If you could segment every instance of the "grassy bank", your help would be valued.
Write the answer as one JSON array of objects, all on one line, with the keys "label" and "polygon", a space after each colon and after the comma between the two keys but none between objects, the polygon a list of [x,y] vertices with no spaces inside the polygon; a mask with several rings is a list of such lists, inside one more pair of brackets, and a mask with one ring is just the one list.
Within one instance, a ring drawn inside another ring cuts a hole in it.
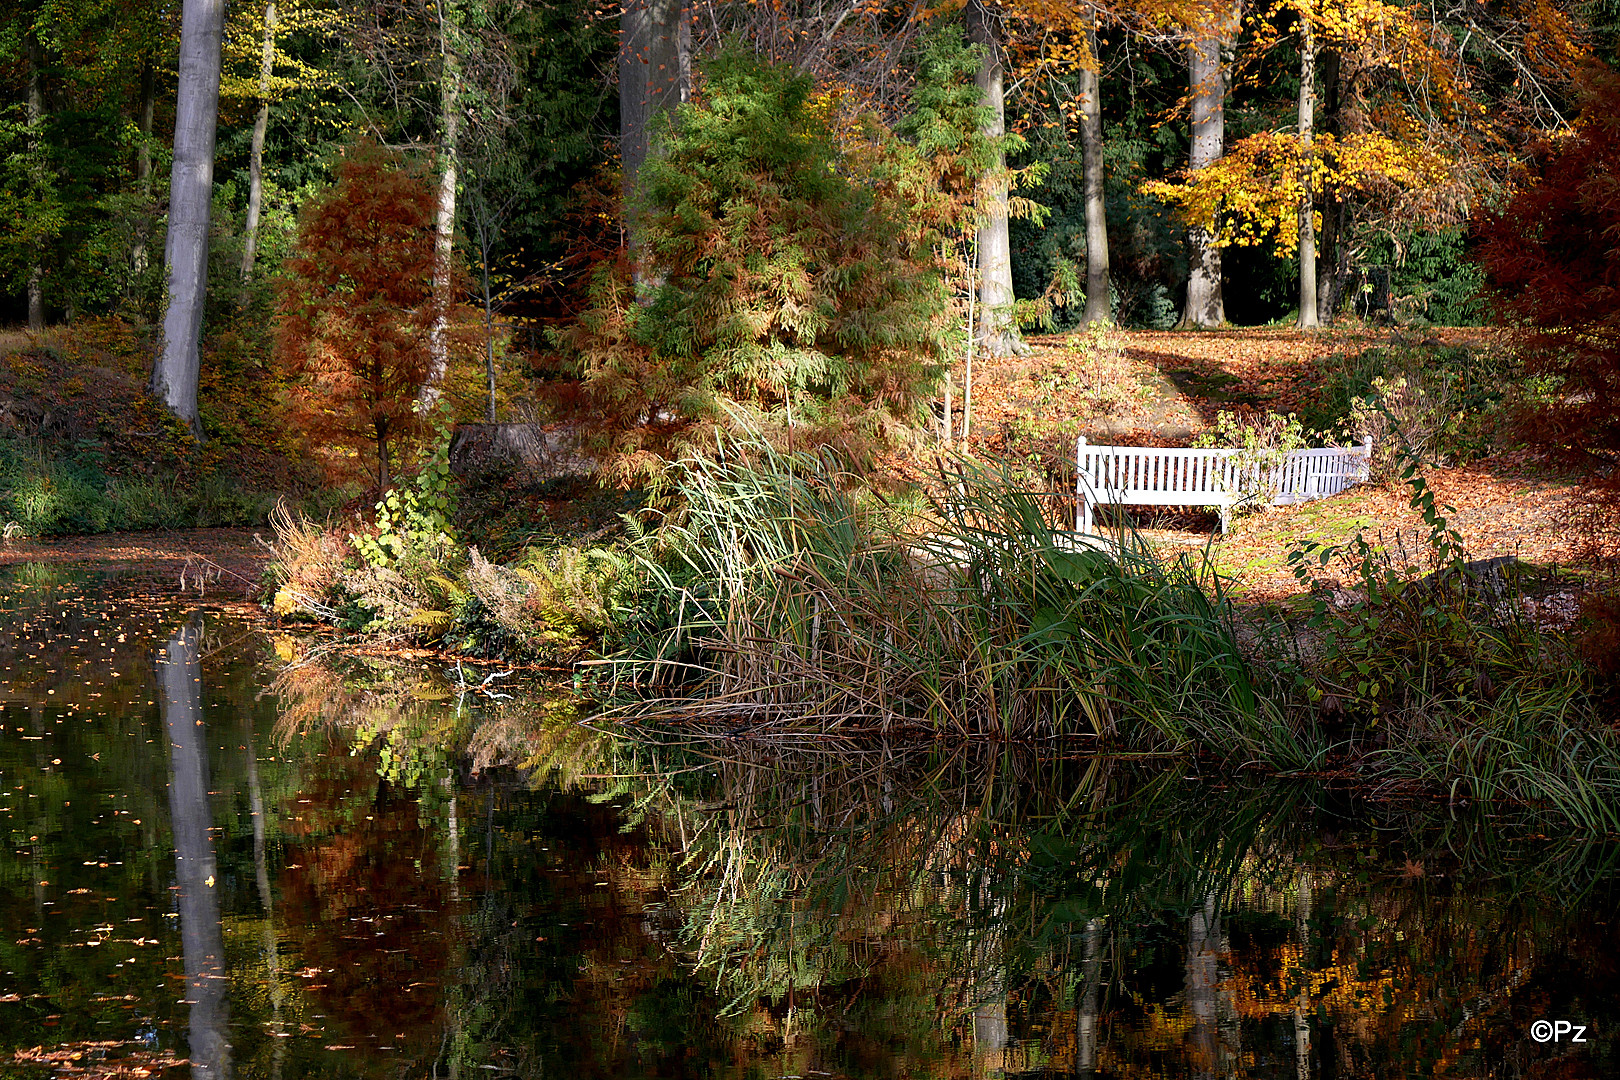
[{"label": "grassy bank", "polygon": [[1293,606],[1245,607],[1232,603],[1204,551],[1164,555],[1125,531],[1098,545],[1075,538],[1062,510],[1027,492],[1016,472],[962,462],[943,467],[923,495],[883,499],[824,456],[780,453],[760,443],[677,464],[659,507],[628,517],[621,537],[606,546],[548,544],[499,566],[458,542],[432,470],[383,510],[378,534],[353,536],[284,516],[276,609],[472,655],[572,669],[580,686],[638,720],[761,733],[789,731],[891,732],[1037,741],[1070,748],[1208,756],[1231,768],[1331,772],[1380,789],[1530,805],[1589,831],[1620,832],[1620,742],[1573,636],[1542,631],[1517,600],[1518,579],[1476,580],[1431,493],[1414,478],[1412,506],[1429,524],[1428,551],[1436,576],[1417,581],[1370,543],[1295,553],[1306,600]]},{"label": "grassy bank", "polygon": [[289,497],[311,509],[337,504],[353,492],[319,491],[320,479],[275,407],[275,386],[269,385],[258,328],[232,325],[210,338],[202,376],[202,408],[210,438],[200,445],[146,390],[157,329],[109,318],[80,320],[72,325],[0,345],[0,529],[35,538],[134,530],[263,524],[279,498]]}]

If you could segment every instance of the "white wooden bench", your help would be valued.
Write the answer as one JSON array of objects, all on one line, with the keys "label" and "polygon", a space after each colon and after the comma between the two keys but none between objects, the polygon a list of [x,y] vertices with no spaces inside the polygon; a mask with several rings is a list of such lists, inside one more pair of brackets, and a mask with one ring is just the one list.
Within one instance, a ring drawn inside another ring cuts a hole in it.
[{"label": "white wooden bench", "polygon": [[1274,463],[1242,463],[1239,450],[1142,447],[1090,445],[1082,435],[1077,443],[1077,531],[1092,533],[1093,504],[1185,506],[1213,506],[1220,510],[1222,533],[1228,530],[1231,507],[1256,502],[1284,505],[1336,494],[1369,478],[1372,441],[1369,436],[1358,447],[1293,450]]}]

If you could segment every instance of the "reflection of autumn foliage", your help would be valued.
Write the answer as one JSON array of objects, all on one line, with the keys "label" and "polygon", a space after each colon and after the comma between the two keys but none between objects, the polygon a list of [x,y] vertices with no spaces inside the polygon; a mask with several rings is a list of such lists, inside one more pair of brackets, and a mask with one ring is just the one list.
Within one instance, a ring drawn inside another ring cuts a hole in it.
[{"label": "reflection of autumn foliage", "polygon": [[[283,809],[282,820],[287,839],[286,862],[279,884],[281,919],[307,973],[307,987],[329,1014],[358,1039],[373,1034],[391,1045],[437,1051],[440,989],[448,977],[454,943],[454,909],[440,851],[442,836],[427,823],[406,793],[378,778],[369,757],[327,756],[325,773],[312,778]],[[387,1001],[386,1013],[379,1014],[378,1001]]]}]

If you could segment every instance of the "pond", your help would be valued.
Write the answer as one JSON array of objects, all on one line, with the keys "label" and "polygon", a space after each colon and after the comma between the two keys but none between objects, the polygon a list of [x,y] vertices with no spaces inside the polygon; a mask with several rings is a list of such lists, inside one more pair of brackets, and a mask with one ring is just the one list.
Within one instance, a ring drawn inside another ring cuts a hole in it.
[{"label": "pond", "polygon": [[1458,804],[1368,801],[1314,782],[1248,782],[1179,760],[1101,760],[1005,746],[895,746],[734,735],[707,739],[617,729],[581,713],[569,687],[523,686],[427,658],[350,657],[155,582],[38,563],[0,569],[0,960],[0,1075],[24,1077],[971,1077],[1596,1077],[1620,1075],[1615,843],[1543,835],[1536,822]]}]

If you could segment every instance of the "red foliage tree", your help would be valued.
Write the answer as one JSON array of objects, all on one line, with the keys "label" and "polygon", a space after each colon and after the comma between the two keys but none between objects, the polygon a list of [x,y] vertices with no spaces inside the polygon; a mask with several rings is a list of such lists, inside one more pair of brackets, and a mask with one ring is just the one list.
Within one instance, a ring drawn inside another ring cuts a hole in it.
[{"label": "red foliage tree", "polygon": [[[1530,370],[1557,380],[1551,400],[1534,413],[1526,429],[1533,439],[1560,452],[1571,453],[1595,467],[1599,481],[1588,487],[1589,510],[1582,524],[1591,554],[1620,569],[1620,74],[1603,67],[1588,77],[1581,117],[1572,135],[1538,149],[1526,182],[1502,210],[1483,221],[1483,264],[1504,313],[1520,324],[1520,344]],[[1583,650],[1612,703],[1620,700],[1620,592],[1612,589],[1589,596]]]},{"label": "red foliage tree", "polygon": [[1520,342],[1531,371],[1558,379],[1558,391],[1529,426],[1532,437],[1549,447],[1578,454],[1615,482],[1620,461],[1620,75],[1603,68],[1588,77],[1581,117],[1573,134],[1537,148],[1522,185],[1505,207],[1482,221],[1482,260],[1502,313],[1521,327]]},{"label": "red foliage tree", "polygon": [[439,311],[434,288],[436,191],[427,175],[373,144],[364,143],[347,151],[335,185],[303,208],[295,253],[286,260],[275,331],[275,356],[293,378],[292,412],[314,443],[374,449],[379,487],[388,485],[391,454],[399,439],[421,432],[423,419],[412,407],[429,368],[429,333]]}]

